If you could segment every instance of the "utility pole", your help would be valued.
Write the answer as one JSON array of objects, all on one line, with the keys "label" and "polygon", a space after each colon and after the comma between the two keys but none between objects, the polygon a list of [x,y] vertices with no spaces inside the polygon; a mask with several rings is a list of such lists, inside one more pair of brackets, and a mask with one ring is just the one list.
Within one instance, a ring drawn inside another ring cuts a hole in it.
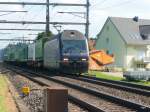
[{"label": "utility pole", "polygon": [[85,35],[88,40],[89,36],[89,9],[90,5],[89,0],[85,1],[87,2],[86,5],[87,3],[86,8],[86,24],[85,31]]},{"label": "utility pole", "polygon": [[46,11],[46,34],[48,37],[49,30],[50,32],[49,21],[49,0],[47,0]]}]

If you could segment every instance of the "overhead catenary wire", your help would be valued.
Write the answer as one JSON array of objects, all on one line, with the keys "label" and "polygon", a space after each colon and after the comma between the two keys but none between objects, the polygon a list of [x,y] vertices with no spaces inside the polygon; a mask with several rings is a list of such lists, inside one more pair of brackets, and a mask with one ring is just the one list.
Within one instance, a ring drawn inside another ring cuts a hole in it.
[{"label": "overhead catenary wire", "polygon": [[2,16],[9,15],[15,13],[13,12],[8,12],[10,13],[0,14],[0,16]]},{"label": "overhead catenary wire", "polygon": [[[40,15],[44,8],[44,6],[42,6],[40,12],[36,12],[38,13],[34,14],[34,17],[33,15],[31,19],[34,20],[36,18],[37,18],[38,15]],[[27,24],[24,28],[28,28],[30,25],[31,24]]]},{"label": "overhead catenary wire", "polygon": [[[33,21],[36,17],[37,18],[38,15],[41,15],[42,11],[43,13],[44,6],[40,7],[40,12],[38,12],[35,14],[34,15],[32,18]],[[31,24],[27,24],[24,28],[28,28],[30,25]],[[28,32],[31,33],[33,31]],[[44,29],[44,31],[45,31],[45,30]],[[38,30],[38,32],[39,32],[39,31]]]},{"label": "overhead catenary wire", "polygon": [[26,11],[6,11],[0,10],[0,12],[7,12],[9,13],[1,14],[0,15],[1,16],[3,16],[13,14],[19,12],[28,12]]},{"label": "overhead catenary wire", "polygon": [[[40,3],[36,2],[0,2],[0,5],[4,4],[9,5],[20,5],[24,6],[29,5],[41,5],[46,6],[44,5],[57,6],[72,6],[70,7],[75,6],[83,6],[86,7],[84,6],[89,7],[89,4],[85,4],[81,3],[77,4],[79,3],[76,4],[72,3],[51,3],[49,4],[41,2],[42,3],[38,2]],[[62,22],[52,22],[49,24],[54,24],[54,25],[58,24],[73,25],[86,25],[85,23],[81,23],[77,22],[79,23],[67,22],[69,23],[65,22],[66,23]],[[31,22],[25,21],[20,21],[20,23],[24,24],[22,25],[30,23],[33,24],[33,23],[40,24],[38,23],[42,24],[41,23],[43,24],[43,22],[37,22],[39,23],[33,22],[29,21]],[[0,23],[4,23],[2,22],[7,23],[11,23],[15,24],[19,22],[11,21],[4,20],[3,22],[3,19]],[[21,1],[25,1],[23,0],[18,0]],[[38,14],[39,16],[39,13]]]},{"label": "overhead catenary wire", "polygon": [[0,12],[26,12],[28,11],[24,11],[22,10],[23,11],[19,10],[21,11],[17,10],[16,11],[14,10],[0,10]]},{"label": "overhead catenary wire", "polygon": [[2,31],[8,30],[6,31],[10,30],[14,30],[25,31],[45,31],[45,29],[35,29],[31,28],[33,29],[29,28],[31,29],[18,28],[0,28],[0,30],[4,30]]},{"label": "overhead catenary wire", "polygon": [[[84,12],[63,12],[59,11],[61,12],[58,11],[58,13],[64,14],[62,13],[70,14],[74,16],[75,16],[85,19],[86,17],[85,18],[86,13]],[[85,16],[84,17],[82,16],[81,15],[81,14]],[[79,16],[79,14],[80,14],[80,15]]]},{"label": "overhead catenary wire", "polygon": [[0,5],[24,5],[22,6],[27,5],[48,5],[46,4],[53,6],[72,6],[77,7],[82,6],[80,7],[87,6],[87,4],[83,4],[75,3],[77,4],[73,3],[47,3],[39,2],[41,3],[35,2],[0,2]]},{"label": "overhead catenary wire", "polygon": [[[9,13],[0,14],[0,16],[6,16],[11,14],[18,13],[18,12],[21,13],[26,13],[28,11],[23,11],[19,10],[21,11],[17,10],[19,11],[15,10],[17,11],[13,10],[0,10],[0,12],[7,12]],[[10,32],[12,33],[0,33],[1,34],[11,34],[15,32],[13,31]]]},{"label": "overhead catenary wire", "polygon": [[[37,18],[38,15],[41,15],[41,13],[43,11],[44,6],[40,6],[40,12],[38,11],[36,13],[34,13],[34,15],[31,17],[32,20],[34,20],[35,18]],[[27,29],[29,26],[32,26],[30,24],[25,24],[25,25],[23,25],[23,27],[24,29]],[[25,19],[25,16],[27,17],[31,15],[29,13],[27,15],[24,15],[23,21]],[[32,7],[28,9],[31,11],[33,10],[33,8],[35,9],[35,7]],[[29,31],[29,32],[32,32],[32,30]],[[36,32],[39,32],[39,31],[36,31]],[[43,31],[45,31],[44,29]],[[41,32],[42,30],[40,32]],[[28,11],[29,12],[29,11]],[[31,28],[30,29],[31,29]],[[32,28],[33,29],[33,28]]]}]

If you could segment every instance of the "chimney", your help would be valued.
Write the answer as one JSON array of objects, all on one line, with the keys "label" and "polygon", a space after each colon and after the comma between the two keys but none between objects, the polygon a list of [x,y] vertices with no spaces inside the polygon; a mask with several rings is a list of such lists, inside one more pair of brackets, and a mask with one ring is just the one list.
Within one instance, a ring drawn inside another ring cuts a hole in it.
[{"label": "chimney", "polygon": [[139,18],[140,17],[136,16],[133,18],[133,21],[138,22]]}]

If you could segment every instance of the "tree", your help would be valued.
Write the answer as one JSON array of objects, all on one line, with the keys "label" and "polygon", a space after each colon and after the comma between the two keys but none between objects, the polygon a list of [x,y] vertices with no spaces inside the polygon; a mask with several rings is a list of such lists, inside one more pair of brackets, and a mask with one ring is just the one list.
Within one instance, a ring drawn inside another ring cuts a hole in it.
[{"label": "tree", "polygon": [[46,32],[44,32],[38,33],[38,37],[37,35],[36,40],[38,40],[45,37],[49,37],[53,36],[53,33],[50,31],[49,31],[47,36]]}]

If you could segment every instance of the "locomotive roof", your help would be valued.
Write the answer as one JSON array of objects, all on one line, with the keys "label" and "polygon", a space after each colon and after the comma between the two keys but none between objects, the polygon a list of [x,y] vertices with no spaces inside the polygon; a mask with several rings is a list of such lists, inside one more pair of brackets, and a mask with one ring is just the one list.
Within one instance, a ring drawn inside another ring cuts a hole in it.
[{"label": "locomotive roof", "polygon": [[[64,30],[64,31],[58,34],[51,37],[52,38],[48,38],[47,37],[48,41],[55,39],[60,37],[58,36],[61,36],[61,39],[68,39],[66,40],[73,39],[78,39],[78,40],[82,39],[80,40],[85,39],[85,36],[80,32],[76,30]],[[45,36],[45,38],[46,38],[46,37]]]},{"label": "locomotive roof", "polygon": [[65,30],[59,34],[56,35],[49,40],[56,38],[60,38],[59,37],[61,34],[61,39],[85,39],[85,36],[80,32],[76,30]]},{"label": "locomotive roof", "polygon": [[76,30],[64,30],[66,31],[62,32],[62,38],[66,38],[69,39],[70,38],[71,39],[75,37],[78,39],[83,39],[84,37],[84,35],[80,32]]}]

